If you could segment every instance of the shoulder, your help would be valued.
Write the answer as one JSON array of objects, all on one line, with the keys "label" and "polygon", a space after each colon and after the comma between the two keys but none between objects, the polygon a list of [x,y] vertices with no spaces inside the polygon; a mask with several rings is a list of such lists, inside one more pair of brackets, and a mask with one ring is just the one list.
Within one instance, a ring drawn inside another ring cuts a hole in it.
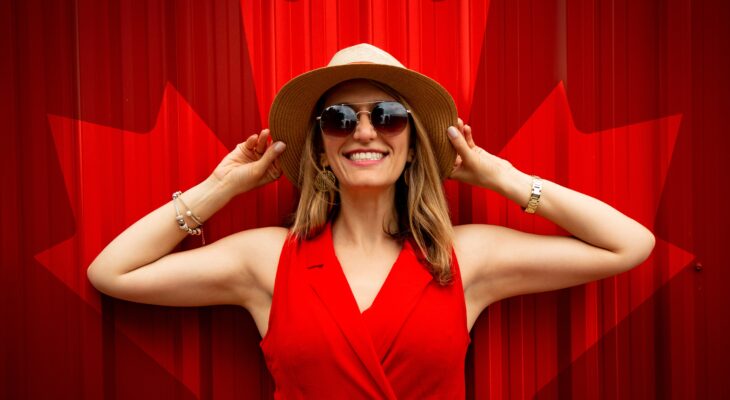
[{"label": "shoulder", "polygon": [[454,226],[454,249],[458,256],[462,256],[468,258],[470,254],[485,252],[487,250],[494,250],[493,245],[499,238],[500,233],[503,232],[504,227],[496,225],[480,224],[467,224],[463,225],[458,225]]},{"label": "shoulder", "polygon": [[227,237],[221,240],[226,242],[226,246],[236,252],[246,252],[246,259],[250,259],[250,256],[254,254],[262,256],[271,253],[277,253],[281,250],[289,232],[287,228],[279,227],[261,227],[238,232]]},{"label": "shoulder", "polygon": [[[246,258],[252,261],[250,267],[254,273],[262,268],[269,270],[278,263],[278,259],[289,234],[289,229],[281,227],[262,227],[248,230],[241,232],[238,241],[241,251],[248,253]],[[274,265],[270,265],[273,261]]]},{"label": "shoulder", "polygon": [[504,228],[498,225],[478,224],[454,225],[454,250],[461,273],[463,283],[465,290],[473,284],[481,279],[495,263],[498,258],[499,245],[499,238]]},{"label": "shoulder", "polygon": [[494,237],[503,227],[497,225],[481,224],[466,224],[462,225],[454,225],[455,240],[456,240],[467,245],[475,241],[479,241],[487,237]]},{"label": "shoulder", "polygon": [[225,242],[226,253],[230,257],[234,257],[241,262],[242,272],[245,277],[244,282],[248,282],[244,291],[251,292],[249,296],[257,293],[272,293],[273,289],[279,258],[289,233],[288,228],[278,227],[262,227],[241,231],[220,240]]}]

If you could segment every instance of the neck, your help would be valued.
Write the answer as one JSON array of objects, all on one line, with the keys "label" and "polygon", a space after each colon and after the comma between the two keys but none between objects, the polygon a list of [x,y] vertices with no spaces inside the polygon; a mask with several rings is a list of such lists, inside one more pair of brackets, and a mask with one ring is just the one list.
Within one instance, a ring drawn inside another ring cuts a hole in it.
[{"label": "neck", "polygon": [[383,230],[384,226],[392,230],[397,227],[394,204],[395,198],[395,186],[393,185],[386,189],[376,188],[359,189],[355,190],[340,187],[340,197],[341,205],[339,214],[333,225],[333,236],[338,238],[338,242],[348,245],[353,245],[365,249],[371,249],[385,242],[393,241]]}]

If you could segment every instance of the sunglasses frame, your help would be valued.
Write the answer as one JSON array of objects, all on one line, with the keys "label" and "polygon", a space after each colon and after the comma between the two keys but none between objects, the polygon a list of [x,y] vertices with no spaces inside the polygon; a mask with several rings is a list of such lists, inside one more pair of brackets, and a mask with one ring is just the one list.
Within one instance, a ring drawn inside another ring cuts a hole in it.
[{"label": "sunglasses frame", "polygon": [[[395,100],[376,100],[378,101],[350,103],[343,103],[333,104],[325,107],[320,116],[315,117],[319,124],[320,130],[324,135],[335,137],[346,137],[352,134],[356,129],[360,122],[360,113],[367,113],[371,118],[372,111],[381,103],[396,103],[400,105],[405,109],[407,118],[411,116],[411,110],[407,109],[403,104]],[[356,119],[356,123],[352,130],[345,135],[330,134],[326,133],[324,129],[322,129],[322,114],[329,108],[334,106],[345,106],[350,108],[355,113]],[[371,105],[371,104],[375,105],[368,111],[357,111],[351,106],[356,105]],[[391,134],[385,133],[386,136],[393,136],[403,132],[404,128],[399,132]],[[384,134],[376,129],[374,125],[373,126],[378,134]],[[408,122],[407,120],[406,125],[407,127]],[[371,123],[372,125],[372,118]]]}]

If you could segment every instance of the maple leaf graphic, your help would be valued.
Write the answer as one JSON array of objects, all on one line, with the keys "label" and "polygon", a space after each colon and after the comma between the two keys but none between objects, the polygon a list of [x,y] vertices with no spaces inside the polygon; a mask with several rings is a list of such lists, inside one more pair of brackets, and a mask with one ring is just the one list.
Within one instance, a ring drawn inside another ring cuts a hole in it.
[{"label": "maple leaf graphic", "polygon": [[[169,194],[178,189],[191,187],[206,178],[228,151],[174,88],[168,84],[165,89],[155,125],[149,132],[137,133],[53,115],[48,117],[70,201],[77,224],[74,236],[36,255],[36,259],[76,294],[101,313],[100,296],[86,278],[86,268],[108,243],[130,225],[169,200]],[[141,318],[137,310],[134,317],[125,320],[123,315],[116,315],[117,327],[138,346],[191,390],[195,395],[199,395],[199,372],[175,368],[174,351],[171,345],[172,332],[162,329],[162,335],[153,335],[156,318]],[[183,336],[184,356],[196,358],[198,354],[198,328],[195,318],[183,318]],[[105,232],[115,232],[112,236],[99,235],[102,225]],[[117,181],[109,177],[123,177],[123,181]],[[120,168],[125,168],[122,174],[118,173]],[[171,219],[175,215],[171,208]]]},{"label": "maple leaf graphic", "polygon": [[[653,230],[660,194],[664,187],[682,116],[676,115],[592,133],[581,133],[574,124],[564,87],[561,81],[498,154],[523,171],[539,171],[540,176],[601,200]],[[576,361],[633,312],[652,297],[658,289],[667,283],[694,259],[694,255],[659,238],[654,250],[647,260],[627,273],[570,289],[571,295],[580,296],[576,302],[571,302],[571,334],[571,363]],[[504,197],[488,190],[472,188],[472,204],[478,205],[471,211],[474,222],[507,225],[513,228],[543,234],[569,234],[546,219],[527,214]],[[498,329],[474,329],[474,352],[489,351],[492,377],[486,390],[493,396],[500,396],[501,369],[500,360],[503,356],[503,339]],[[554,380],[565,366],[541,365],[552,372],[538,375],[536,386],[526,385],[521,395],[531,397]],[[527,334],[555,335],[548,327],[555,322],[538,318],[539,310],[529,310],[522,318],[535,320],[535,326],[522,326]],[[490,306],[483,317],[498,320],[506,304],[501,302]],[[655,188],[653,198],[621,197],[617,193],[646,193],[646,187]],[[479,144],[479,135],[484,135],[477,122],[474,127],[475,141]],[[662,143],[662,148],[641,148],[645,143]],[[659,268],[659,279],[654,279]],[[599,285],[605,289],[599,294]]]},{"label": "maple leaf graphic", "polygon": [[[98,294],[86,281],[85,268],[113,237],[101,237],[93,230],[104,224],[112,224],[118,233],[167,199],[165,194],[173,188],[190,186],[207,176],[213,164],[228,152],[179,94],[168,84],[155,127],[144,135],[58,116],[48,116],[77,225],[77,233],[71,238],[37,255],[37,260],[84,300],[100,311]],[[556,175],[556,159],[562,159],[568,171],[581,171],[564,183],[573,189],[601,198],[648,226],[652,226],[658,197],[651,202],[611,197],[612,191],[601,192],[622,185],[629,191],[646,184],[656,184],[658,190],[662,189],[673,150],[680,120],[679,115],[590,134],[580,133],[573,124],[563,87],[559,84],[499,154],[523,170],[540,170],[542,176],[549,179]],[[673,260],[662,273],[660,285],[667,282],[692,260],[692,255],[659,239],[655,253],[639,267],[616,278],[586,285],[584,314],[576,315],[577,321],[583,319],[582,335],[578,335],[572,350],[572,361],[577,359],[653,294],[657,288],[644,278],[660,265],[655,254],[670,254],[664,259]],[[548,234],[561,231],[544,219],[528,217],[502,197],[486,190],[474,189],[474,203],[489,205],[476,209],[475,219],[497,224],[509,220],[509,225]],[[150,324],[133,320],[117,321],[119,329],[197,395],[198,380],[196,372],[176,370],[165,332],[156,339],[150,335]],[[664,135],[662,165],[641,165],[644,153],[629,155],[629,164],[638,163],[631,174],[617,174],[616,169],[626,165],[606,167],[600,155],[624,149],[634,135]],[[630,303],[620,303],[608,321],[592,321],[593,310],[598,307],[595,286],[612,280],[618,293],[631,292]],[[547,149],[558,149],[556,141],[566,144],[563,154],[547,151],[531,155],[524,150],[533,142]],[[123,174],[125,182],[110,182],[106,177],[120,175],[108,172],[125,165],[136,166]],[[193,357],[197,350],[197,336],[193,332],[187,340],[185,353]],[[207,149],[201,162],[193,162],[179,154],[200,154],[202,149]],[[117,197],[124,208],[113,207],[108,199]],[[499,313],[500,303],[490,307],[489,313]],[[492,358],[500,358],[493,344],[490,348]],[[551,381],[546,379],[538,383],[537,390]],[[80,260],[82,265],[74,264],[73,260]],[[545,128],[554,126],[554,133]]]}]

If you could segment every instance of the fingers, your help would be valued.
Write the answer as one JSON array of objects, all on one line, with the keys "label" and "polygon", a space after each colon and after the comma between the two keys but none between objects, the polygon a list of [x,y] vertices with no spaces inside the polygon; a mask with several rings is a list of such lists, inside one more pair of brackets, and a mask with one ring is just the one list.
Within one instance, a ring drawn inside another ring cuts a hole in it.
[{"label": "fingers", "polygon": [[272,164],[271,165],[270,172],[269,172],[272,178],[277,179],[281,176],[283,171],[282,170],[280,165],[279,158],[276,158]]},{"label": "fingers", "polygon": [[465,124],[463,120],[459,117],[457,120],[457,127],[461,133],[465,138],[470,147],[472,147],[476,146],[473,139],[472,135],[471,128],[469,125]]},{"label": "fingers", "polygon": [[270,133],[269,129],[264,129],[259,136],[256,144],[255,151],[259,155],[263,154],[266,150],[267,146],[267,141]]},{"label": "fingers", "polygon": [[472,152],[470,147],[465,138],[457,128],[453,126],[450,126],[447,131],[449,137],[458,154],[461,158],[464,163],[469,163],[471,159],[474,155]]},{"label": "fingers", "polygon": [[464,128],[463,132],[466,140],[470,147],[475,147],[476,145],[473,139],[471,127],[469,125],[465,125]]},{"label": "fingers", "polygon": [[261,158],[265,165],[267,166],[275,161],[280,154],[284,151],[286,146],[284,142],[278,141],[267,147],[265,152]]},{"label": "fingers", "polygon": [[265,152],[269,146],[268,142],[270,133],[269,129],[263,129],[260,134],[253,134],[248,137],[245,141],[241,143],[237,146],[243,154],[254,159],[260,159]]},{"label": "fingers", "polygon": [[253,151],[254,148],[257,142],[258,138],[259,135],[255,134],[254,134],[250,136],[245,140],[243,150]]}]

